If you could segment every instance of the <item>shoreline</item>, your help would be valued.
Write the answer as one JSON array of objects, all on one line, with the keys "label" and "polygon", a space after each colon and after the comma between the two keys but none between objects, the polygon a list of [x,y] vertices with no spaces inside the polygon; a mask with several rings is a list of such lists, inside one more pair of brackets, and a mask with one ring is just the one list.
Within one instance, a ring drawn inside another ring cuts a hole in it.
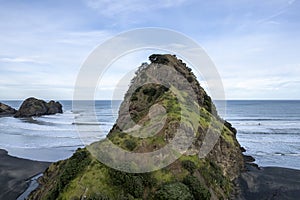
[{"label": "shoreline", "polygon": [[28,187],[32,178],[39,174],[43,173],[47,167],[52,163],[46,162],[34,161],[26,159],[16,157],[8,155],[7,151],[3,149],[0,149],[0,185],[1,183],[0,192],[0,199],[13,200],[17,199]]},{"label": "shoreline", "polygon": [[244,156],[245,164],[245,169],[236,180],[236,185],[237,193],[234,199],[244,200],[261,199],[268,199],[277,200],[285,199],[294,200],[298,200],[300,195],[300,170],[296,169],[280,167],[261,167],[254,163],[255,159],[251,156]]}]

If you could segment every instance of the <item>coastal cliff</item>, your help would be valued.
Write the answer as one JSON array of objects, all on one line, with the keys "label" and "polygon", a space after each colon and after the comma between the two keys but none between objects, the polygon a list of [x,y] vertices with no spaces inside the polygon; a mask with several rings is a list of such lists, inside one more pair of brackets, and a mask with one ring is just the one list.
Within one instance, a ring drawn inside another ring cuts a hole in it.
[{"label": "coastal cliff", "polygon": [[[154,171],[143,173],[132,173],[121,171],[108,167],[97,159],[97,151],[103,143],[103,141],[96,142],[83,149],[78,149],[71,158],[54,163],[46,170],[43,177],[39,180],[40,184],[39,188],[30,195],[29,199],[188,199],[229,199],[235,192],[234,181],[244,168],[244,162],[240,146],[235,137],[236,131],[228,122],[222,120],[218,115],[215,107],[211,99],[200,85],[190,68],[174,55],[162,55],[154,54],[149,57],[151,64],[144,63],[137,71],[119,109],[119,116],[115,124],[108,134],[106,139],[125,150],[137,153],[144,153],[156,151],[177,140],[178,146],[184,145],[187,135],[195,138],[188,148],[181,152],[177,159],[163,168],[157,169],[153,166]],[[206,138],[217,136],[210,151],[203,155],[201,146],[208,146]],[[183,136],[177,137],[178,129],[184,132]],[[119,159],[113,155],[108,159],[115,160]],[[183,79],[173,75],[178,73]],[[188,84],[183,84],[184,79]]]}]

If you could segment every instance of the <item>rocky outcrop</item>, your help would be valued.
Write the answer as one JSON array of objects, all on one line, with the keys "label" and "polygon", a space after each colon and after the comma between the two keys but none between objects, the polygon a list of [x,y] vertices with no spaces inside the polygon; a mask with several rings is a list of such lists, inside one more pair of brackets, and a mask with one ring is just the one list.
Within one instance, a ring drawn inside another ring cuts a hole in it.
[{"label": "rocky outcrop", "polygon": [[[175,56],[155,54],[149,57],[151,64],[144,63],[137,71],[120,107],[117,121],[108,134],[106,139],[92,144],[83,149],[79,149],[71,158],[53,164],[48,168],[40,182],[40,186],[28,199],[147,199],[151,200],[184,199],[229,199],[234,192],[234,181],[245,167],[240,145],[235,137],[236,131],[229,123],[223,121],[218,115],[216,108],[208,95],[200,85],[190,68]],[[162,151],[153,157],[154,162],[143,156],[138,157],[140,165],[153,167],[146,173],[130,173],[126,170],[120,171],[109,167],[98,161],[102,159],[111,162],[121,162],[127,169],[132,165],[133,169],[139,165],[128,160],[126,156],[119,157],[113,152],[106,151],[101,158],[97,157],[97,149],[106,145],[108,140],[119,147],[131,152],[140,153],[157,152],[175,141],[178,149],[166,152]],[[180,156],[171,163],[160,168],[155,165],[155,160],[168,157],[172,152]],[[190,138],[194,139],[192,143],[188,143],[188,149],[182,148]],[[204,147],[212,147],[207,154],[203,155],[206,149],[200,150]]]},{"label": "rocky outcrop", "polygon": [[5,104],[1,103],[0,104],[0,116],[9,116],[14,115],[17,111],[13,108]]},{"label": "rocky outcrop", "polygon": [[22,104],[18,111],[15,113],[14,117],[19,118],[24,117],[28,117],[46,115],[50,115],[58,113],[62,113],[62,105],[58,102],[52,101],[48,102],[48,103],[43,100],[37,99],[33,97],[26,99]]}]

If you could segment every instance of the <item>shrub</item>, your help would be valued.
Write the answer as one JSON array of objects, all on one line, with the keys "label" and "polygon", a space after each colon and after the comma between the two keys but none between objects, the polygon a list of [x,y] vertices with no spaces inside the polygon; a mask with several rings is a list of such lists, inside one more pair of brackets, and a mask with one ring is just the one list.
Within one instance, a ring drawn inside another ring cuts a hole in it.
[{"label": "shrub", "polygon": [[204,106],[208,112],[212,113],[212,106],[213,106],[211,98],[207,95],[205,95],[204,98]]},{"label": "shrub", "polygon": [[187,79],[189,83],[193,82],[194,78],[192,76],[188,76]]},{"label": "shrub", "polygon": [[134,149],[137,145],[135,141],[131,139],[126,139],[124,142],[125,147],[129,150],[131,151],[134,150]]},{"label": "shrub", "polygon": [[188,187],[182,183],[180,182],[174,182],[176,183],[172,183],[162,186],[155,194],[155,198],[153,199],[160,200],[192,200],[194,199]]},{"label": "shrub", "polygon": [[164,55],[154,54],[150,56],[149,59],[152,63],[167,64],[169,61]]},{"label": "shrub", "polygon": [[76,152],[73,155],[73,156],[68,159],[65,163],[61,163],[61,169],[63,169],[57,181],[57,183],[50,191],[47,195],[46,199],[52,200],[56,199],[66,186],[69,183],[75,178],[76,178],[78,174],[82,172],[85,168],[87,166],[90,164],[91,160],[89,152],[85,149],[82,149],[78,148]]},{"label": "shrub", "polygon": [[150,96],[154,96],[156,93],[156,89],[154,87],[156,86],[154,86],[150,88],[145,88],[143,91],[144,94]]},{"label": "shrub", "polygon": [[138,98],[136,95],[132,95],[131,97],[131,101],[135,101],[139,99]]},{"label": "shrub", "polygon": [[144,193],[144,188],[147,187],[152,187],[152,184],[156,184],[152,177],[150,173],[137,174],[122,172],[124,171],[120,171],[113,169],[109,169],[108,173],[111,181],[113,185],[118,186],[122,188],[122,192],[126,193],[121,196],[127,199],[132,196],[132,197],[137,198],[142,198],[142,197]]},{"label": "shrub", "polygon": [[189,160],[183,160],[181,163],[183,168],[184,168],[190,172],[190,174],[193,174],[197,167],[194,162],[193,162]]},{"label": "shrub", "polygon": [[201,167],[200,170],[201,173],[207,182],[211,185],[215,185],[219,187],[224,190],[227,195],[229,195],[231,190],[232,190],[232,186],[231,182],[228,178],[224,176],[222,171],[220,167],[218,165],[211,161],[210,161],[206,163],[206,165]]},{"label": "shrub", "polygon": [[199,200],[197,199],[209,200],[211,196],[210,192],[204,187],[202,186],[200,182],[196,177],[190,175],[186,177],[185,177],[183,181],[183,182],[190,190],[193,195],[194,199]]},{"label": "shrub", "polygon": [[142,197],[144,191],[144,187],[142,178],[139,176],[126,176],[126,182],[124,184],[124,188],[126,192],[132,195],[137,198]]},{"label": "shrub", "polygon": [[91,160],[87,151],[87,150],[78,149],[68,161],[67,159],[66,167],[65,165],[64,170],[61,176],[60,175],[59,185],[60,191],[73,179],[91,162]]}]

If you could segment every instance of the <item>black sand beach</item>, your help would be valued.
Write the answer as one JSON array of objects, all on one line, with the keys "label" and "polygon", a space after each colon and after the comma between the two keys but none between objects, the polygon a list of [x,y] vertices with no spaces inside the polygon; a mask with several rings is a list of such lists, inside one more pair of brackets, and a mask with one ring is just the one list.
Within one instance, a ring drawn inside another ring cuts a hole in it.
[{"label": "black sand beach", "polygon": [[0,200],[15,200],[21,194],[25,191],[28,186],[28,181],[32,177],[38,174],[43,172],[51,163],[45,162],[33,161],[10,156],[6,153],[8,152],[0,149]]},{"label": "black sand beach", "polygon": [[254,199],[259,200],[298,200],[300,197],[300,170],[296,170],[292,169],[277,167],[267,167],[259,168],[247,164],[247,171],[242,173],[238,181],[239,188],[241,189],[240,193],[237,199],[250,200]]}]

